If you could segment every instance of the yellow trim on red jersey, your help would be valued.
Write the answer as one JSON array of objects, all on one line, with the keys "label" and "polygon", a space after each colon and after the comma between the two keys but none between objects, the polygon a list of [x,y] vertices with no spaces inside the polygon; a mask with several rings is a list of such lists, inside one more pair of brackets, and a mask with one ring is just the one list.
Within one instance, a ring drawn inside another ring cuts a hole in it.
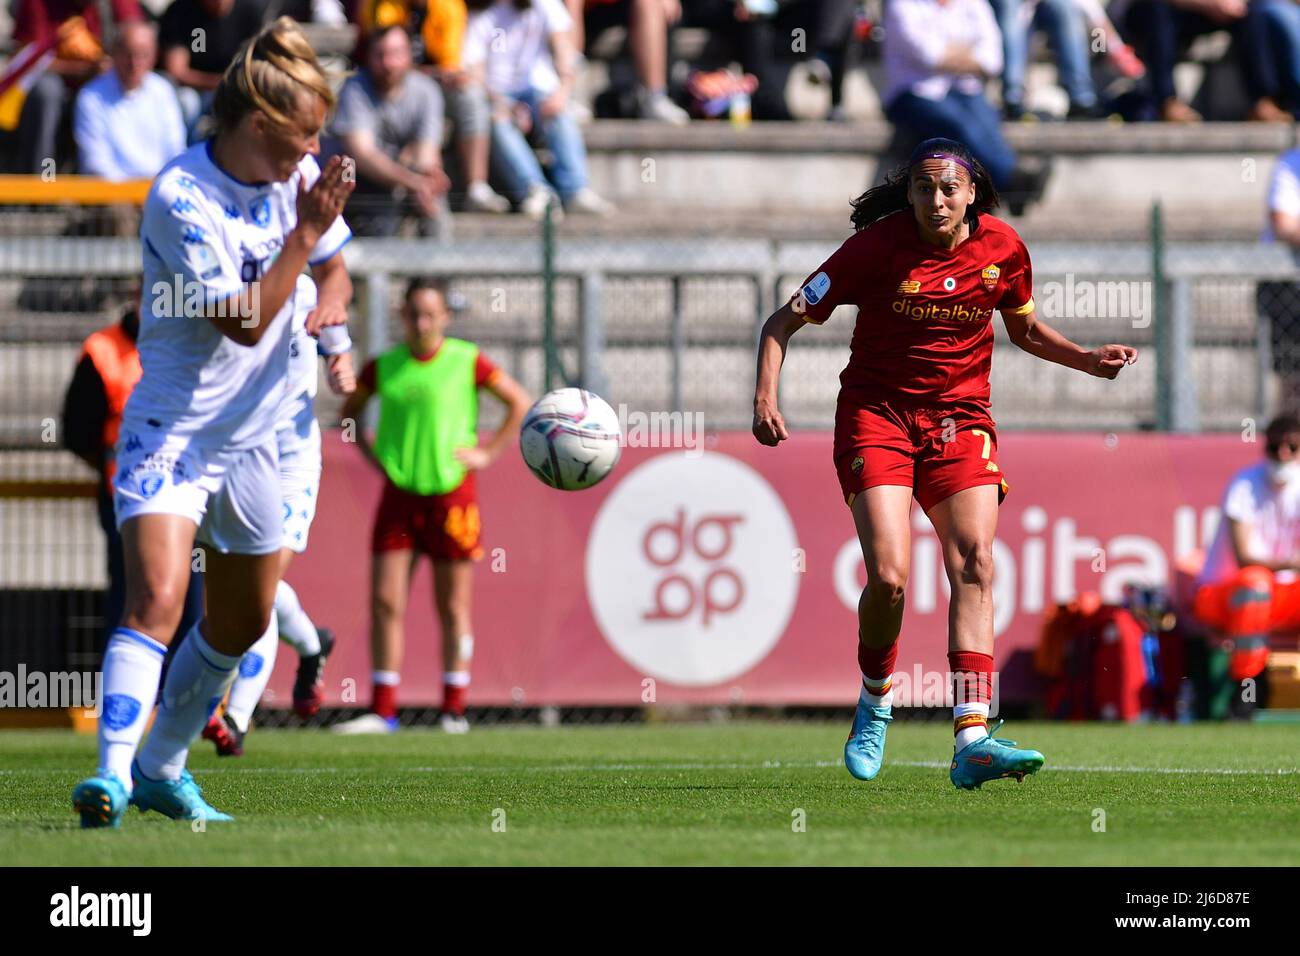
[{"label": "yellow trim on red jersey", "polygon": [[1026,304],[1013,308],[1000,308],[999,311],[1005,316],[1021,317],[1032,313],[1035,309],[1035,304],[1032,295]]}]

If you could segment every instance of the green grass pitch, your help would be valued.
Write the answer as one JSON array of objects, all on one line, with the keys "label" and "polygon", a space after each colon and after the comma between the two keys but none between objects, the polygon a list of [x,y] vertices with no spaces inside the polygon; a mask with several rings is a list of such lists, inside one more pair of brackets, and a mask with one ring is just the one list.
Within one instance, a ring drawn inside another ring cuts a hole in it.
[{"label": "green grass pitch", "polygon": [[1293,863],[1300,858],[1300,752],[1294,725],[1079,725],[1012,722],[1002,734],[1045,752],[1048,766],[1025,782],[997,781],[976,792],[957,792],[946,778],[952,737],[947,723],[897,721],[890,729],[885,770],[873,783],[853,781],[839,762],[848,720],[841,724],[768,722],[575,728],[495,727],[457,737],[419,729],[379,738],[339,738],[320,731],[253,731],[244,758],[218,760],[204,741],[195,750],[192,767],[210,802],[238,818],[195,833],[189,824],[131,810],[120,830],[81,831],[70,807],[70,790],[95,763],[95,739],[62,732],[0,732],[0,862],[31,865],[772,864],[1248,865]]}]

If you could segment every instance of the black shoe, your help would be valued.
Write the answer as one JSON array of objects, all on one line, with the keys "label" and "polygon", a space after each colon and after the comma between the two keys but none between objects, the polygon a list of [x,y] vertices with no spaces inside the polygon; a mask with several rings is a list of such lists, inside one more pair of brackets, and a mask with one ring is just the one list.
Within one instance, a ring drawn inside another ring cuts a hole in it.
[{"label": "black shoe", "polygon": [[1071,102],[1066,116],[1067,120],[1074,120],[1095,121],[1108,119],[1112,115],[1110,111],[1097,102],[1086,106]]},{"label": "black shoe", "polygon": [[317,628],[321,648],[318,654],[300,658],[292,694],[294,711],[300,718],[309,719],[319,713],[323,700],[321,677],[327,658],[336,643],[332,631],[324,628]]}]

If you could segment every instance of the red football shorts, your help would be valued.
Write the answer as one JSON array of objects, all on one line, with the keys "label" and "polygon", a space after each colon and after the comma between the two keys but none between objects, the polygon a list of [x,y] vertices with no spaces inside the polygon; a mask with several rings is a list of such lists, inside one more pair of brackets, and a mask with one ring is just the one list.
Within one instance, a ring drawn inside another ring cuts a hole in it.
[{"label": "red football shorts", "polygon": [[954,494],[969,488],[989,484],[999,485],[999,504],[1010,489],[996,461],[996,434],[989,416],[953,409],[918,409],[882,402],[865,402],[846,391],[841,391],[836,410],[833,456],[842,492],[849,506],[860,492],[873,486],[892,485],[911,487],[917,501],[925,511]]},{"label": "red football shorts", "polygon": [[483,556],[480,541],[480,520],[474,472],[468,472],[461,485],[447,493],[439,495],[418,495],[399,488],[387,480],[373,526],[371,548],[373,553],[401,550],[415,550],[427,554],[434,560],[477,560]]}]

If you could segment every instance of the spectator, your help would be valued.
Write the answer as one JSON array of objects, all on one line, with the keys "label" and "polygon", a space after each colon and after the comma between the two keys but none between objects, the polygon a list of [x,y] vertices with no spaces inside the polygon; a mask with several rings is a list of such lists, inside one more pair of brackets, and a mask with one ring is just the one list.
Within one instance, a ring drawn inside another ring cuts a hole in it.
[{"label": "spectator", "polygon": [[405,211],[407,198],[421,222],[421,234],[432,234],[439,216],[446,224],[445,197],[449,182],[441,166],[443,99],[437,83],[413,68],[411,40],[404,26],[394,25],[371,32],[366,42],[365,67],[348,80],[341,92],[332,130],[356,164],[357,184],[345,215],[358,235],[395,236]]},{"label": "spectator", "polygon": [[488,184],[489,158],[490,110],[482,83],[476,83],[463,68],[461,61],[467,16],[465,0],[363,0],[357,13],[362,40],[360,56],[364,57],[365,38],[376,29],[398,25],[405,26],[413,40],[413,56],[418,68],[438,81],[452,122],[457,154],[466,183],[464,206],[467,211],[501,213],[510,211],[510,201],[495,193]]},{"label": "spectator", "polygon": [[1009,119],[1018,119],[1024,115],[1025,76],[1032,29],[1039,26],[1047,33],[1057,57],[1059,81],[1069,96],[1068,118],[1096,119],[1105,115],[1099,106],[1090,71],[1090,51],[1082,13],[1075,0],[991,0],[1002,32],[1004,66],[1002,78],[1003,113]]},{"label": "spectator", "polygon": [[450,109],[457,151],[466,180],[465,208],[470,211],[502,213],[510,210],[509,200],[493,191],[488,183],[491,119],[491,112],[483,82],[475,80],[463,66],[463,52],[468,13],[464,0],[429,0],[421,30],[425,53],[442,88]]},{"label": "spectator", "polygon": [[1259,677],[1266,667],[1271,633],[1300,629],[1300,506],[1300,417],[1286,412],[1267,424],[1264,459],[1237,471],[1228,482],[1222,501],[1220,522],[1201,569],[1193,599],[1193,617],[1232,643],[1229,671],[1233,683]]},{"label": "spectator", "polygon": [[1300,7],[1295,0],[1251,0],[1247,14],[1246,34],[1252,47],[1246,56],[1258,64],[1260,88],[1265,102],[1256,104],[1259,119],[1289,122],[1300,118]]},{"label": "spectator", "polygon": [[85,85],[76,99],[73,128],[79,152],[80,172],[114,181],[153,178],[168,161],[185,149],[185,128],[174,86],[164,78],[152,72],[157,56],[157,36],[154,26],[141,22],[124,23],[112,44],[113,68]]},{"label": "spectator", "polygon": [[637,114],[640,118],[684,125],[689,121],[688,113],[669,98],[667,80],[669,27],[682,19],[682,6],[680,0],[568,0],[567,5],[573,25],[573,46],[581,55],[587,38],[615,25],[627,25],[629,45],[637,80],[636,99]]},{"label": "spectator", "polygon": [[[1300,285],[1291,280],[1259,281],[1256,290],[1257,312],[1268,325],[1272,368],[1279,375],[1281,393],[1279,399],[1282,408],[1300,408]],[[1286,243],[1300,266],[1300,147],[1284,153],[1279,159],[1272,176],[1267,198],[1268,219],[1264,240]]]},{"label": "spectator", "polygon": [[163,70],[178,84],[180,100],[191,140],[195,138],[199,120],[207,113],[222,75],[242,43],[260,30],[263,20],[263,8],[254,0],[174,0],[162,17],[160,28],[160,42],[163,52]]},{"label": "spectator", "polygon": [[469,0],[471,15],[466,33],[463,62],[475,80],[484,83],[492,108],[491,159],[508,185],[507,192],[527,215],[540,219],[554,193],[525,136],[540,126],[552,159],[548,175],[567,211],[603,215],[613,212],[613,207],[588,186],[585,145],[577,125],[567,108],[574,78],[574,50],[567,35],[573,23],[561,0]]},{"label": "spectator", "polygon": [[839,122],[846,119],[842,103],[846,62],[850,46],[854,39],[859,7],[857,0],[819,0],[815,5],[814,54],[809,61],[809,78],[816,84],[828,84],[830,91],[830,107],[828,119]]},{"label": "spectator", "polygon": [[791,28],[808,28],[800,19],[805,9],[801,2],[788,3],[782,8],[776,0],[692,0],[685,10],[684,25],[703,28],[732,40],[743,72],[757,77],[757,87],[752,97],[752,116],[760,120],[790,120],[791,116],[785,98],[791,63],[788,58],[778,57],[778,47],[782,44],[789,50]]},{"label": "spectator", "polygon": [[[1293,118],[1277,102],[1294,96],[1300,75],[1300,62],[1295,58],[1300,49],[1300,18],[1296,14],[1294,0],[1219,0],[1135,0],[1123,19],[1135,46],[1148,67],[1156,113],[1165,122],[1197,122],[1202,118],[1197,111],[1177,98],[1172,74],[1181,52],[1193,38],[1218,30],[1231,31],[1250,104],[1248,119],[1260,121],[1289,121]],[[1284,51],[1289,61],[1285,65],[1278,62]]]},{"label": "spectator", "polygon": [[888,85],[883,100],[889,120],[920,140],[937,136],[964,142],[987,169],[999,191],[1009,185],[1017,157],[1002,136],[998,115],[982,93],[985,80],[1000,73],[1003,67],[1001,38],[988,0],[892,0],[886,5],[884,55]]},{"label": "spectator", "polygon": [[[144,19],[136,0],[19,0],[15,12],[13,38],[17,46],[45,42],[58,35],[59,39],[54,58],[44,72],[29,90],[23,104],[18,127],[19,154],[18,161],[21,173],[45,172],[47,161],[56,159],[59,129],[65,105],[82,85],[99,74],[107,65],[104,50],[105,36],[111,37],[118,25]],[[104,8],[111,14],[112,22],[106,25],[100,18]]]},{"label": "spectator", "polygon": [[[98,473],[98,518],[106,537],[106,552],[109,586],[104,608],[105,629],[100,650],[122,616],[125,599],[125,572],[122,540],[116,525],[113,503],[113,482],[115,471],[115,450],[126,401],[142,373],[136,342],[139,325],[137,308],[127,308],[119,322],[95,332],[85,340],[80,359],[66,393],[62,413],[64,445]],[[197,573],[192,573],[177,637],[184,635],[203,615],[202,581]]]}]

